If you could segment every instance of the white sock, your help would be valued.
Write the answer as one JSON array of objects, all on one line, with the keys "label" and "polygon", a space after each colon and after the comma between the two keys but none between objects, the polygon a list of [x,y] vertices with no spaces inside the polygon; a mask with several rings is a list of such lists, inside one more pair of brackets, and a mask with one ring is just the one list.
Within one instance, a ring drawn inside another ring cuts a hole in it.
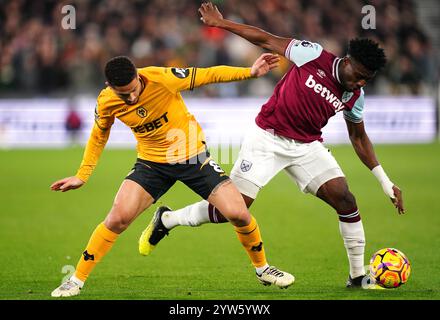
[{"label": "white sock", "polygon": [[73,274],[70,278],[70,280],[79,285],[81,289],[84,285],[84,282],[79,279],[74,275]]},{"label": "white sock", "polygon": [[205,200],[204,200],[188,206],[182,209],[176,210],[177,211],[165,212],[162,216],[162,222],[167,229],[171,229],[179,225],[184,226],[190,226],[194,227],[199,226],[202,224],[209,223],[210,221],[208,210],[209,203]]},{"label": "white sock", "polygon": [[256,273],[261,276],[261,274],[270,266],[267,264],[261,267],[255,267]]},{"label": "white sock", "polygon": [[350,267],[350,273],[351,279],[365,274],[364,263],[365,236],[362,221],[351,223],[343,222],[339,221],[339,227],[344,243],[349,261]]}]

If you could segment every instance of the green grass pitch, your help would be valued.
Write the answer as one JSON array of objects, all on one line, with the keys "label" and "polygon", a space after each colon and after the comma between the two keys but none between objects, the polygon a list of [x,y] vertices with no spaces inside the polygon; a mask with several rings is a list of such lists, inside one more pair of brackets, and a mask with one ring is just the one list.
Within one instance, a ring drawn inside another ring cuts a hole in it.
[{"label": "green grass pitch", "polygon": [[[331,148],[348,178],[351,191],[355,194],[363,220],[367,239],[366,252],[366,263],[374,251],[387,246],[399,248],[408,256],[412,265],[412,273],[408,283],[398,289],[388,290],[346,290],[345,283],[348,273],[348,261],[339,233],[337,216],[331,208],[312,196],[302,194],[286,174],[281,173],[262,191],[251,210],[259,222],[269,262],[296,275],[296,282],[287,290],[261,286],[255,277],[253,269],[230,224],[206,225],[197,228],[181,227],[174,230],[163,240],[149,258],[140,256],[137,251],[137,238],[151,218],[157,204],[142,214],[118,240],[112,250],[94,270],[80,296],[72,299],[253,299],[440,299],[440,206],[439,202],[440,160],[440,144],[425,145],[387,145],[375,146],[378,157],[392,180],[402,188],[407,214],[399,216],[374,177],[359,161],[350,146],[335,146]],[[81,147],[63,150],[0,150],[0,157],[0,299],[50,299],[50,293],[61,281],[77,262],[93,230],[105,217],[122,180],[131,168],[136,158],[135,150],[105,150],[91,180],[83,188],[65,193],[50,192],[49,186],[53,181],[75,173],[83,155]],[[176,209],[199,200],[198,196],[178,182],[159,202]],[[229,172],[232,166],[222,165]]]}]

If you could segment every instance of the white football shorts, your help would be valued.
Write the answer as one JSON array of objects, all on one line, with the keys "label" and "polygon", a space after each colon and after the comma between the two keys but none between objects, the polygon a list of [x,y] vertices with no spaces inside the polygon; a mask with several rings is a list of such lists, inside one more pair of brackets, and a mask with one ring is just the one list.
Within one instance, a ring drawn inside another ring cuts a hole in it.
[{"label": "white football shorts", "polygon": [[296,183],[302,192],[316,194],[321,185],[330,180],[339,177],[344,177],[342,170],[329,150],[319,141],[308,143],[299,142],[288,138],[277,135],[262,129],[255,124],[245,137],[242,144],[238,157],[231,172],[230,176],[233,181],[241,193],[255,199],[259,191],[263,187],[277,174],[284,169],[287,173]]}]

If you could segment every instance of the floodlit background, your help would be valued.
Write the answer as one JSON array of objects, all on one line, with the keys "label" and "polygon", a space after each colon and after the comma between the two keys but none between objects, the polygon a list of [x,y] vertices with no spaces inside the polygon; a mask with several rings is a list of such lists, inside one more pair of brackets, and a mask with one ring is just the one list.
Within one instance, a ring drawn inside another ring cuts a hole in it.
[{"label": "floodlit background", "polygon": [[[153,255],[146,260],[136,254],[137,239],[155,208],[149,209],[121,238],[111,253],[95,271],[80,298],[132,299],[348,299],[352,297],[364,299],[439,299],[440,276],[439,271],[440,207],[437,203],[440,155],[439,137],[440,5],[437,0],[308,0],[215,0],[225,18],[259,27],[274,34],[317,42],[333,53],[343,56],[352,37],[370,37],[381,42],[390,62],[366,88],[365,124],[380,160],[393,181],[403,189],[408,213],[399,218],[375,179],[357,158],[350,147],[342,115],[336,115],[325,128],[323,137],[344,170],[362,213],[367,237],[366,259],[380,247],[395,246],[407,254],[415,267],[409,283],[396,291],[383,293],[349,293],[343,288],[348,273],[345,252],[337,228],[337,218],[330,208],[310,196],[303,196],[283,172],[263,190],[251,211],[259,221],[271,263],[294,273],[298,280],[294,287],[282,292],[258,286],[248,262],[229,225],[174,230]],[[92,178],[82,189],[64,194],[50,193],[49,186],[54,180],[75,174],[92,126],[96,97],[104,87],[103,68],[108,59],[117,55],[127,55],[139,66],[207,67],[217,65],[250,66],[263,50],[226,31],[203,26],[197,11],[201,1],[178,0],[90,0],[64,1],[0,0],[0,204],[0,288],[0,299],[45,299],[74,266],[91,232],[107,213],[119,185],[135,160],[135,143],[130,130],[116,120],[108,145]],[[212,153],[226,170],[230,170],[243,137],[277,82],[291,65],[285,58],[279,69],[258,80],[206,86],[183,94],[188,107],[204,128]],[[198,197],[178,183],[161,201],[176,208],[198,201]],[[376,11],[376,29],[364,29],[365,5]],[[75,12],[74,29],[62,28],[71,7]]]}]

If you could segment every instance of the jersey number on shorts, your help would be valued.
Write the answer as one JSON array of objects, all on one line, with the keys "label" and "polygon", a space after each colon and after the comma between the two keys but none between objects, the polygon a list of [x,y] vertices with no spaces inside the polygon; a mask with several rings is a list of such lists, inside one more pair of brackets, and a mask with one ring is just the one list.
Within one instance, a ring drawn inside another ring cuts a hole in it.
[{"label": "jersey number on shorts", "polygon": [[223,171],[220,166],[213,160],[210,160],[209,163],[210,167],[211,165],[215,171],[219,173],[224,173],[224,169]]}]

